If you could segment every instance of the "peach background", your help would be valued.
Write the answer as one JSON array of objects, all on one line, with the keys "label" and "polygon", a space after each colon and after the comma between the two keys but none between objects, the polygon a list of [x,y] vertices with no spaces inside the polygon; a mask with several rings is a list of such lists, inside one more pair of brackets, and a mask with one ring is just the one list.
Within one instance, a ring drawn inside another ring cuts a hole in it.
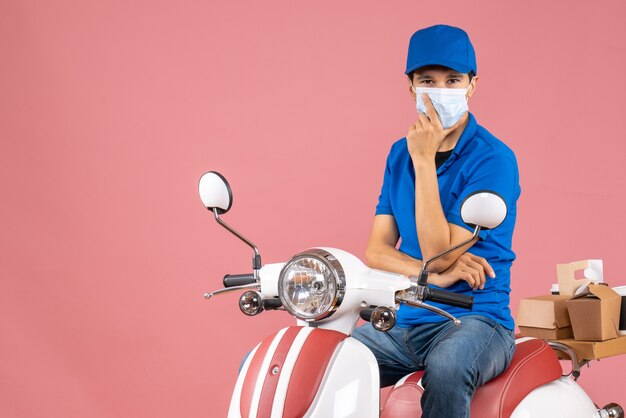
[{"label": "peach background", "polygon": [[[362,256],[380,187],[386,154],[392,142],[404,135],[415,114],[403,73],[407,42],[415,29],[441,22],[462,26],[470,33],[477,50],[480,82],[470,105],[479,122],[510,145],[518,155],[523,191],[515,240],[513,309],[522,297],[544,293],[555,280],[555,263],[591,258],[604,258],[606,279],[613,285],[626,285],[622,264],[626,250],[624,117],[626,50],[625,2],[621,1],[469,1],[421,2],[340,1],[300,2],[173,1],[5,0],[0,1],[0,184],[3,196],[0,213],[0,417],[185,417],[224,416],[241,357],[265,335],[292,322],[283,312],[247,318],[238,312],[236,295],[205,302],[202,293],[220,286],[222,274],[248,271],[251,251],[216,225],[197,199],[197,179],[206,170],[219,170],[231,180],[236,203],[226,219],[258,244],[265,262],[276,262],[313,245],[332,245]],[[626,405],[626,361],[621,357],[603,360],[584,370],[580,383],[600,406],[612,400]]]}]

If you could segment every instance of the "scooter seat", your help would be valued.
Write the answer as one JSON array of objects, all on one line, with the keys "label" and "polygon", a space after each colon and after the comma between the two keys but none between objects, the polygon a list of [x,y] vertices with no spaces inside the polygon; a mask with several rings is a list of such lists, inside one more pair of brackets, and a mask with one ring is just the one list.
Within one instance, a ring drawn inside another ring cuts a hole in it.
[{"label": "scooter seat", "polygon": [[[550,346],[544,340],[523,338],[516,341],[516,350],[510,365],[501,375],[477,389],[471,403],[471,416],[485,418],[509,418],[516,407],[531,391],[540,386],[561,377],[562,369],[557,357]],[[389,393],[382,412],[381,418],[420,417],[422,412],[420,402],[423,389],[420,383],[424,371],[417,371],[402,378]]]}]

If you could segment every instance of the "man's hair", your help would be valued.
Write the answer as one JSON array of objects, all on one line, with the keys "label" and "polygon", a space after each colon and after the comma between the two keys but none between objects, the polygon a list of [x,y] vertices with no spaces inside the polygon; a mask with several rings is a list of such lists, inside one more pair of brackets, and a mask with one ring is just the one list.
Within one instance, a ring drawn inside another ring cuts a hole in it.
[{"label": "man's hair", "polygon": [[[475,75],[474,71],[469,71],[471,72],[467,73],[469,77],[469,82],[471,83],[472,80]],[[413,80],[413,74],[418,70],[415,70],[408,74],[408,77],[411,83]]]}]

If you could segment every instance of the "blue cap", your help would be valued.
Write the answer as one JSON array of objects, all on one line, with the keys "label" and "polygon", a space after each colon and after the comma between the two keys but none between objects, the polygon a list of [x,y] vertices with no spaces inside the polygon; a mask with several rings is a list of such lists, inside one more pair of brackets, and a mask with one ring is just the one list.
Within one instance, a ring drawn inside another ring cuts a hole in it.
[{"label": "blue cap", "polygon": [[419,68],[430,65],[441,65],[452,69],[461,73],[468,73],[472,70],[476,75],[477,71],[475,52],[466,32],[459,28],[446,25],[436,25],[416,31],[411,37],[408,51],[407,64],[405,74],[409,74],[413,71]]}]

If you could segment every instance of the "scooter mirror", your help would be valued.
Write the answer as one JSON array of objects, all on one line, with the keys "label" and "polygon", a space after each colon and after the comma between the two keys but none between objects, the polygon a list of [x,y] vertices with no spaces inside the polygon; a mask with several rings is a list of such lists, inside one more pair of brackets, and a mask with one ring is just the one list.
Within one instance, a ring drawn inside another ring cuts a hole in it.
[{"label": "scooter mirror", "polygon": [[474,227],[479,226],[483,229],[493,229],[500,225],[505,219],[507,212],[507,207],[503,198],[493,192],[487,191],[475,192],[466,198],[461,207],[461,218],[467,224]]},{"label": "scooter mirror", "polygon": [[233,199],[231,189],[226,179],[218,172],[211,171],[202,175],[199,181],[199,195],[205,207],[209,210],[217,209],[218,214],[224,214],[231,208]]}]

